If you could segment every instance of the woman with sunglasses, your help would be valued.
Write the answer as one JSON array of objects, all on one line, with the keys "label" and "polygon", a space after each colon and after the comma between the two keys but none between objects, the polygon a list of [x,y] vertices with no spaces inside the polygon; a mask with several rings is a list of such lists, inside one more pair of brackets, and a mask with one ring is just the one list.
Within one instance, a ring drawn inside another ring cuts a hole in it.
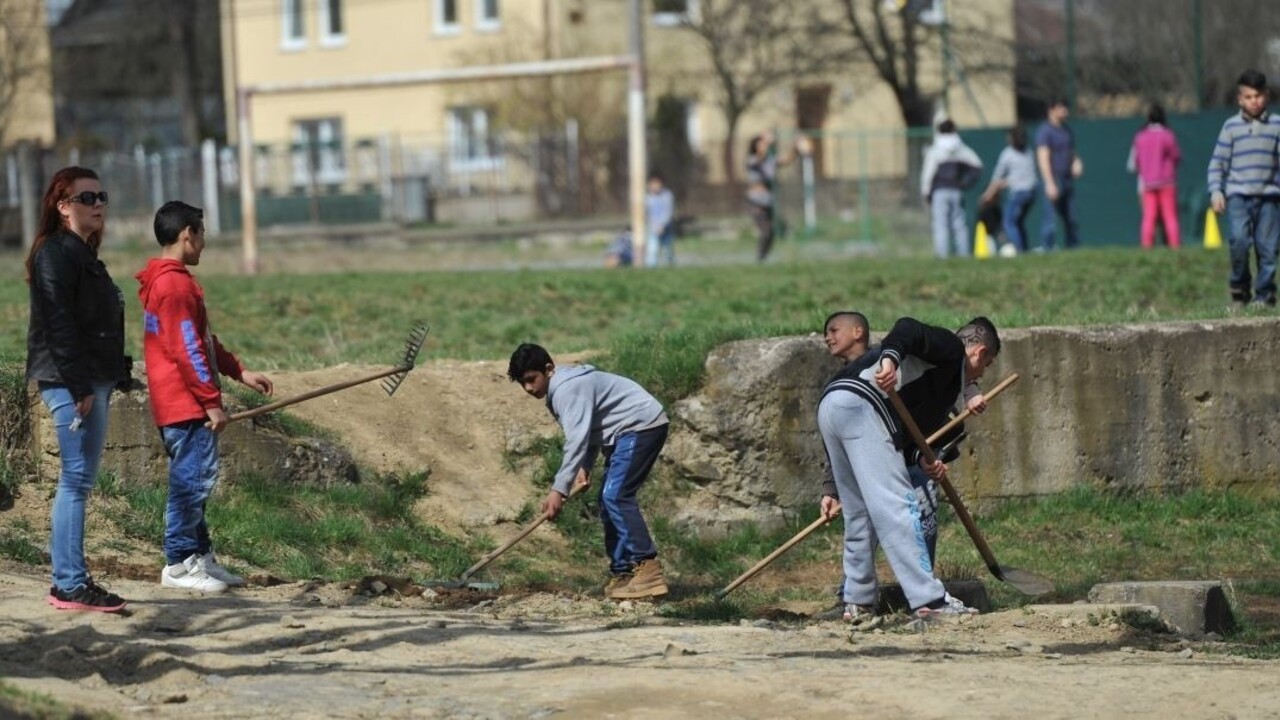
[{"label": "woman with sunglasses", "polygon": [[30,293],[30,314],[26,379],[37,381],[41,399],[51,413],[57,435],[61,467],[52,512],[51,554],[54,578],[47,601],[56,609],[116,612],[125,608],[125,601],[96,584],[88,572],[83,551],[86,501],[95,484],[105,440],[110,393],[117,384],[128,382],[131,362],[124,354],[124,299],[98,255],[104,228],[107,198],[96,173],[86,168],[67,167],[54,174],[42,200],[38,232],[25,263]]}]

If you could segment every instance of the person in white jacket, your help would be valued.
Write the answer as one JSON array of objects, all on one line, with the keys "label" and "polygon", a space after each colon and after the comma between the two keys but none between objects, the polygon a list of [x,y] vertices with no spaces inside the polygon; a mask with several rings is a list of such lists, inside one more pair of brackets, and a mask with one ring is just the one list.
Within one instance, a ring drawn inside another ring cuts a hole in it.
[{"label": "person in white jacket", "polygon": [[971,256],[971,245],[964,206],[964,192],[977,183],[982,171],[982,162],[975,152],[963,143],[952,120],[944,120],[938,125],[935,140],[925,152],[921,181],[921,192],[925,202],[931,209],[932,231],[935,255],[940,258],[949,257],[954,242],[955,253],[960,256]]}]

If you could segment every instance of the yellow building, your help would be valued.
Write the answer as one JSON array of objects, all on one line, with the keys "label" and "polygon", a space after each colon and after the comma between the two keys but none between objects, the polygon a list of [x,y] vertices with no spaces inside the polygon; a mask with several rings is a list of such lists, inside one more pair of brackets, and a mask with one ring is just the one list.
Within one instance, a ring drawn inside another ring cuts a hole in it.
[{"label": "yellow building", "polygon": [[0,62],[4,63],[6,72],[0,74],[0,96],[13,95],[12,103],[0,103],[0,147],[7,147],[24,140],[48,147],[54,140],[54,109],[51,85],[49,37],[43,0],[0,0],[0,14],[6,19],[0,26]]},{"label": "yellow building", "polygon": [[[627,50],[627,0],[224,0],[224,63],[230,136],[235,137],[236,88],[296,85],[303,82],[350,81],[469,66],[590,55],[624,55]],[[311,160],[321,183],[341,183],[360,173],[360,160],[324,148],[349,147],[363,141],[438,148],[405,161],[448,166],[450,173],[491,170],[504,161],[495,141],[496,126],[519,124],[495,115],[494,86],[472,83],[321,90],[253,95],[249,120],[255,145],[319,145],[322,149]],[[698,18],[700,0],[662,0],[656,13],[653,0],[646,0],[646,60],[650,106],[659,94],[673,94],[687,100],[689,141],[708,159],[708,178],[724,178],[720,147],[728,131],[718,104],[721,90],[705,51],[681,24],[684,17]],[[747,137],[768,127],[793,128],[797,125],[797,95],[820,93],[825,127],[846,130],[900,130],[903,126],[893,94],[866,65],[851,65],[848,71],[765,92],[742,119],[729,157],[742,157]],[[968,0],[954,3],[955,13],[982,11],[988,31],[1009,41],[1007,74],[951,85],[947,103],[961,127],[1012,125],[1015,111],[1012,53],[1013,0]],[[607,78],[592,78],[598,114],[624,118],[626,73],[614,70]],[[824,145],[826,171],[868,169],[853,143]],[[922,54],[921,84],[941,87],[942,52],[937,31],[931,31]],[[307,159],[293,159],[291,167],[259,165],[268,177],[298,183]],[[901,172],[902,160],[881,160],[875,174]],[[587,82],[577,76],[556,81],[563,84]],[[617,137],[625,135],[625,125],[617,125]]]}]

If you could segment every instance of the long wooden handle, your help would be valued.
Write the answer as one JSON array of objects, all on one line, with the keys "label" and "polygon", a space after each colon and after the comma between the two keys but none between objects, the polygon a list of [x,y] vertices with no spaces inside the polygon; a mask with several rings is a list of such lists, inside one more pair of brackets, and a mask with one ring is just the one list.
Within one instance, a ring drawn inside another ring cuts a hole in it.
[{"label": "long wooden handle", "polygon": [[277,410],[298,403],[402,372],[407,372],[410,368],[403,366],[398,366],[359,378],[327,386],[298,395],[231,415],[227,422],[233,422],[250,418]]},{"label": "long wooden handle", "polygon": [[[998,563],[992,551],[964,505],[958,493],[948,479],[944,476],[937,482],[942,486],[950,501],[956,514],[966,529],[982,557],[994,574],[1000,575]],[[887,394],[908,433],[916,444],[925,460],[932,464],[937,460],[936,456],[898,394],[896,390],[890,389]]]},{"label": "long wooden handle", "polygon": [[830,522],[830,518],[824,516],[817,519],[777,549],[761,560],[716,594],[718,598],[722,598],[754,576],[764,568],[801,541],[820,528]]},{"label": "long wooden handle", "polygon": [[[753,577],[783,554],[821,527],[835,519],[831,517],[820,517],[766,557],[761,560],[716,594],[717,598],[722,598]],[[967,408],[928,438],[926,444],[931,444],[939,440],[974,413]],[[988,401],[994,398],[1018,380],[1018,373],[1013,373],[984,394]]]},{"label": "long wooden handle", "polygon": [[[494,550],[484,556],[462,574],[459,581],[465,581],[480,570],[525,538],[550,518],[550,513],[544,512],[518,534]],[[575,485],[571,490],[566,500],[575,496],[590,485]]]}]

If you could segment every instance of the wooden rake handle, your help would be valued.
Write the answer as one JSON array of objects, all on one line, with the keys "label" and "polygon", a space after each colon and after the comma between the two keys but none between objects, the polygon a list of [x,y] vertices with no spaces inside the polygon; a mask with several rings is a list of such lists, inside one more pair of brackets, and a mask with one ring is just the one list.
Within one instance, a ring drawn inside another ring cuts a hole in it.
[{"label": "wooden rake handle", "polygon": [[[937,483],[942,486],[950,501],[956,514],[960,519],[989,569],[998,576],[1000,575],[998,562],[988,544],[949,479],[944,476]],[[896,391],[891,389],[887,394],[908,433],[926,461],[932,464],[938,459]]]},{"label": "wooden rake handle", "polygon": [[[549,513],[544,512],[518,534],[494,550],[484,556],[477,562],[466,570],[460,577],[459,582],[464,582],[477,572],[485,567],[512,547],[521,541],[539,527],[550,518]],[[585,485],[574,485],[565,501],[572,498],[587,488],[590,484]]]},{"label": "wooden rake handle", "polygon": [[[758,562],[728,585],[716,593],[716,598],[721,599],[753,577],[779,557],[820,528],[834,520],[834,517],[820,517],[767,556]],[[968,407],[927,439],[926,447],[939,440],[973,414],[971,410]],[[994,398],[1017,381],[1019,376],[1014,372],[984,394],[988,401]]]},{"label": "wooden rake handle", "polygon": [[295,404],[362,384],[403,372],[407,372],[411,368],[403,366],[398,366],[355,379],[334,384],[320,388],[298,395],[234,414],[229,417],[228,422],[234,422],[258,416]]}]

